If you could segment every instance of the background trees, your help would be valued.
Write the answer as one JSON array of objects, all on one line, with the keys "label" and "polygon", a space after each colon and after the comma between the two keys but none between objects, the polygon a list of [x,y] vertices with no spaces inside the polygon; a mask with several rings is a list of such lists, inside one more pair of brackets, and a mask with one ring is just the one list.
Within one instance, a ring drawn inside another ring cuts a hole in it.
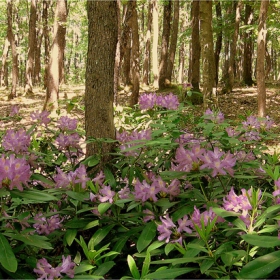
[{"label": "background trees", "polygon": [[[257,78],[257,20],[259,16],[261,4],[259,1],[208,1],[206,13],[201,10],[206,4],[201,1],[173,1],[151,0],[149,1],[137,1],[119,2],[119,39],[120,50],[118,54],[119,58],[119,75],[115,79],[115,84],[122,87],[129,86],[126,90],[132,89],[134,98],[129,101],[131,105],[137,103],[138,94],[142,86],[150,86],[150,90],[169,87],[177,81],[181,83],[192,82],[195,91],[199,91],[205,88],[204,67],[205,44],[210,44],[211,61],[209,65],[210,73],[214,72],[214,84],[218,84],[218,92],[230,93],[235,85],[253,85]],[[9,88],[9,98],[15,97],[18,87],[24,87],[26,92],[32,91],[34,84],[48,88],[47,92],[49,96],[52,77],[48,77],[49,65],[58,59],[53,59],[55,51],[51,50],[52,42],[56,41],[55,36],[56,4],[65,1],[28,0],[0,2],[0,42],[3,47],[0,51],[1,61],[0,82],[2,87]],[[87,54],[88,34],[88,21],[86,13],[86,1],[75,1],[68,2],[67,12],[67,18],[58,20],[66,22],[59,25],[65,33],[66,42],[61,41],[60,54],[64,48],[64,55],[59,55],[59,83],[67,83],[84,84]],[[278,1],[270,1],[268,5],[267,18],[267,33],[265,47],[265,71],[266,81],[278,82],[280,70],[278,32],[280,5]],[[207,39],[209,43],[205,43],[204,28],[204,16],[208,16],[208,22],[211,22],[213,35]]]}]

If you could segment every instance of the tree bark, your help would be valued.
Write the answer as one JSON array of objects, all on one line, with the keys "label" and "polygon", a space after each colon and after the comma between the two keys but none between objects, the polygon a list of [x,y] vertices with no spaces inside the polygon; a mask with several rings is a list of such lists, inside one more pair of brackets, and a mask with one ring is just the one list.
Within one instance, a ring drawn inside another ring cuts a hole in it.
[{"label": "tree bark", "polygon": [[162,43],[161,41],[161,56],[159,70],[159,88],[162,89],[166,87],[167,85],[167,67],[168,51],[170,35],[171,23],[171,21],[172,1],[166,1],[164,5],[163,20]]},{"label": "tree bark", "polygon": [[191,50],[191,69],[189,77],[189,81],[190,81],[195,91],[200,91],[199,87],[200,77],[200,61],[201,47],[199,35],[200,31],[199,14],[200,16],[200,2],[198,1],[193,0],[192,4],[191,13],[192,21]]},{"label": "tree bark", "polygon": [[257,80],[258,102],[258,116],[263,118],[266,114],[266,98],[265,75],[265,54],[266,36],[267,32],[266,25],[267,13],[269,5],[270,0],[262,0],[261,3],[260,11],[259,16],[258,31],[257,48]]},{"label": "tree bark", "polygon": [[153,79],[153,84],[154,88],[158,88],[159,86],[159,78],[158,59],[158,46],[159,32],[159,28],[158,23],[159,25],[158,19],[159,21],[158,6],[158,0],[152,0],[153,8],[153,13],[152,17],[153,17],[152,21],[153,27],[153,35],[152,54],[152,59]]},{"label": "tree bark", "polygon": [[212,19],[212,1],[206,0],[200,2],[200,39],[201,49],[202,71],[202,82],[203,94],[204,108],[212,107],[217,105],[216,93],[214,92],[215,78],[215,71],[212,70],[215,69],[214,52],[213,42]]},{"label": "tree bark", "polygon": [[150,67],[151,49],[151,39],[152,21],[152,8],[153,8],[151,0],[149,0],[148,7],[148,12],[147,10],[148,15],[147,24],[147,30],[145,40],[145,54],[143,66],[143,83],[145,86],[149,85],[150,81]]},{"label": "tree bark", "polygon": [[35,51],[36,47],[35,48],[37,38],[36,37],[36,25],[37,17],[36,19],[37,7],[37,0],[31,0],[30,12],[29,25],[28,46],[28,55],[26,64],[25,85],[25,93],[28,94],[33,94],[33,79],[35,55]]},{"label": "tree bark", "polygon": [[[253,34],[252,30],[248,31],[245,30],[244,35],[244,48],[243,61],[244,59],[243,68],[243,80],[244,84],[248,86],[252,86],[254,82],[253,83],[252,74],[252,56],[253,54],[252,49],[253,45],[252,38]],[[251,4],[246,4],[245,9],[245,19],[244,21],[245,25],[251,25],[253,22],[253,8]]]},{"label": "tree bark", "polygon": [[219,80],[219,68],[220,54],[222,47],[222,12],[220,0],[219,2],[218,0],[215,6],[216,10],[216,18],[217,16],[218,26],[219,30],[217,34],[217,38],[215,46],[215,55],[214,53],[215,61],[215,83],[216,87],[217,87]]},{"label": "tree bark", "polygon": [[48,66],[49,62],[50,46],[49,34],[48,17],[48,12],[49,4],[48,0],[43,0],[43,10],[42,14],[43,28],[44,46],[44,65],[45,63],[44,70],[44,86],[45,90],[47,88],[48,74]]},{"label": "tree bark", "polygon": [[10,48],[10,43],[8,37],[6,37],[5,42],[3,48],[2,59],[2,63],[0,77],[0,86],[2,87],[6,87],[9,85],[7,84],[6,83],[5,78],[7,75],[6,70],[7,72],[7,66],[6,68],[7,62],[8,53]]},{"label": "tree bark", "polygon": [[15,39],[15,36],[13,32],[12,22],[13,14],[13,0],[7,0],[7,15],[8,21],[7,36],[11,47],[12,57],[12,86],[11,91],[8,97],[8,99],[12,99],[16,97],[17,94],[16,89],[17,91],[17,86],[19,74],[18,69],[18,56]]},{"label": "tree bark", "polygon": [[62,66],[64,62],[65,38],[66,32],[67,10],[67,0],[57,0],[55,15],[54,29],[53,34],[53,41],[51,49],[49,65],[48,66],[48,72],[47,76],[48,76],[45,102],[42,110],[47,110],[54,111],[58,108],[59,92],[59,85],[62,79],[63,70]]},{"label": "tree bark", "polygon": [[168,55],[167,65],[167,69],[166,76],[167,83],[171,83],[174,65],[175,58],[177,45],[178,32],[179,24],[180,1],[178,0],[174,0],[174,13],[172,27],[171,37]]},{"label": "tree bark", "polygon": [[[85,127],[87,141],[91,138],[110,138],[115,139],[114,114],[113,104],[114,98],[114,74],[115,58],[118,35],[118,28],[117,5],[117,1],[87,1],[88,27],[88,49],[86,75],[85,106]],[[96,154],[101,157],[101,167],[108,161],[110,157],[109,153],[112,151],[113,143],[99,143],[93,142],[86,145],[86,157]]]},{"label": "tree bark", "polygon": [[115,60],[114,79],[114,100],[115,104],[118,104],[118,93],[119,81],[120,65],[121,59],[120,55],[121,39],[121,2],[120,0],[116,0],[117,2],[117,11],[118,29],[118,39],[117,43]]},{"label": "tree bark", "polygon": [[134,0],[130,0],[128,4],[129,5],[129,9],[131,13],[131,17],[129,19],[129,24],[131,31],[132,41],[131,56],[131,60],[132,82],[132,92],[130,102],[130,106],[135,106],[138,102],[139,92],[140,86],[139,81],[140,77],[139,56],[139,43],[138,22],[138,17],[136,7],[136,1]]}]

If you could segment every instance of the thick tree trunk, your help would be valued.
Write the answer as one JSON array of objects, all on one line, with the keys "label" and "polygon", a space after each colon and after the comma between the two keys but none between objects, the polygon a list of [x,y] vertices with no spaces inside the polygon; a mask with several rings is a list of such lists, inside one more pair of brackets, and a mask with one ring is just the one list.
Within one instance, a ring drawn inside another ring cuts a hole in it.
[{"label": "thick tree trunk", "polygon": [[151,38],[152,20],[152,12],[153,8],[151,0],[149,0],[148,7],[148,11],[147,28],[145,40],[145,54],[143,68],[143,83],[145,86],[149,85],[150,81],[150,67],[151,49]]},{"label": "thick tree trunk", "polygon": [[5,42],[3,47],[2,60],[2,64],[0,76],[0,86],[3,87],[7,87],[8,85],[6,82],[5,77],[7,77],[7,59],[10,46],[10,43],[8,37],[6,37]]},{"label": "thick tree trunk", "polygon": [[48,66],[48,72],[47,76],[48,76],[45,102],[42,110],[49,110],[53,111],[58,108],[59,90],[59,84],[62,80],[63,68],[62,66],[64,62],[63,60],[64,56],[65,44],[66,26],[67,14],[67,0],[57,0],[57,4],[56,8],[55,17],[53,37],[53,41],[51,49],[49,65]]},{"label": "thick tree trunk", "polygon": [[269,0],[262,0],[261,3],[260,11],[259,16],[258,33],[257,46],[257,80],[258,102],[258,113],[259,117],[265,117],[266,113],[266,98],[265,75],[265,56],[266,34],[267,34],[266,23],[267,13],[269,5]]},{"label": "thick tree trunk", "polygon": [[128,4],[131,11],[131,16],[129,20],[129,24],[131,31],[132,38],[131,59],[132,82],[133,87],[132,88],[132,92],[130,101],[130,105],[133,106],[137,104],[138,103],[139,91],[140,87],[139,82],[140,77],[139,56],[139,42],[138,23],[138,19],[136,7],[136,1],[134,0],[130,0]]},{"label": "thick tree trunk", "polygon": [[200,2],[198,1],[193,0],[192,5],[191,13],[192,19],[192,32],[191,39],[192,37],[191,44],[191,68],[189,80],[191,83],[195,91],[200,91],[199,87],[200,77],[200,60],[201,48],[199,35],[200,31],[199,15],[200,13]]},{"label": "thick tree trunk", "polygon": [[[114,115],[113,103],[114,99],[114,72],[116,48],[118,36],[118,28],[117,5],[117,1],[87,1],[88,25],[88,49],[86,75],[85,106],[85,127],[87,141],[91,138],[115,138]],[[104,143],[100,144],[95,142],[87,143],[86,152],[86,156],[97,155],[101,157],[101,165],[105,163],[110,158],[109,154],[113,147],[111,143]]]},{"label": "thick tree trunk", "polygon": [[7,37],[8,37],[11,48],[12,56],[12,86],[11,91],[8,97],[8,99],[12,99],[16,96],[16,92],[19,74],[18,67],[18,55],[16,45],[15,36],[13,32],[12,22],[13,14],[13,0],[7,0],[7,14],[8,20]]},{"label": "thick tree trunk", "polygon": [[202,84],[203,92],[204,108],[212,107],[217,105],[216,94],[214,90],[215,80],[215,71],[212,70],[215,69],[214,52],[213,42],[212,21],[212,1],[206,0],[200,2],[200,38],[201,50],[202,72]]},{"label": "thick tree trunk", "polygon": [[29,25],[28,46],[28,55],[26,64],[25,85],[25,93],[28,94],[33,94],[33,80],[34,66],[36,43],[37,38],[36,37],[36,27],[37,15],[36,17],[37,9],[37,0],[31,0],[30,12]]},{"label": "thick tree trunk", "polygon": [[172,1],[167,0],[164,5],[163,20],[162,43],[161,41],[161,56],[159,70],[159,88],[161,89],[166,87],[167,83],[167,67],[168,51],[170,34],[171,24],[171,23],[172,2]]},{"label": "thick tree trunk", "polygon": [[172,30],[170,44],[169,48],[167,64],[167,68],[166,77],[167,83],[171,83],[172,79],[173,70],[176,52],[177,45],[178,31],[179,25],[179,21],[180,1],[178,0],[174,0],[174,13],[172,26]]}]

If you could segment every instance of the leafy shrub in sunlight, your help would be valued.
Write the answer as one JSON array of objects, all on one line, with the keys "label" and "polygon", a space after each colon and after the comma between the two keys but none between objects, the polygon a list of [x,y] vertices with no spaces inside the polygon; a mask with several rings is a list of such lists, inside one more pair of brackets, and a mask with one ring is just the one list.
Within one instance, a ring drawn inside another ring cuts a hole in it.
[{"label": "leafy shrub in sunlight", "polygon": [[[57,121],[51,120],[48,112],[35,112],[31,114],[32,123],[29,128],[10,129],[2,133],[0,168],[1,225],[0,238],[0,278],[11,279],[48,279],[63,278],[86,279],[130,279],[221,278],[232,279],[278,277],[279,259],[280,182],[279,155],[268,153],[267,142],[279,136],[272,133],[273,122],[269,117],[261,119],[251,115],[236,125],[227,120],[221,112],[214,112],[209,109],[199,117],[195,117],[188,107],[184,107],[172,94],[161,96],[146,93],[141,96],[139,108],[134,109],[117,107],[115,113],[117,133],[117,140],[103,139],[97,141],[114,141],[118,143],[112,160],[102,170],[98,170],[99,155],[83,158],[84,131],[80,129],[78,120],[65,116],[59,117]],[[16,122],[20,111],[15,107],[9,118]]]}]

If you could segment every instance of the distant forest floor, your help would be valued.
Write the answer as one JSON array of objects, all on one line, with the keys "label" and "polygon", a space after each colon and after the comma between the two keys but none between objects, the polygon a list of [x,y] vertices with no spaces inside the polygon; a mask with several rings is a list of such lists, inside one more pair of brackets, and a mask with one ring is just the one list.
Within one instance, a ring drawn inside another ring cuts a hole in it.
[{"label": "distant forest floor", "polygon": [[[226,117],[232,120],[240,120],[241,116],[245,117],[252,114],[257,115],[257,87],[239,87],[234,89],[232,93],[223,95],[219,95],[219,107]],[[30,113],[38,110],[41,111],[44,102],[45,94],[45,90],[38,88],[34,90],[34,96],[23,96],[23,89],[19,89],[17,98],[9,101],[7,100],[8,92],[6,89],[0,89],[0,120],[2,120],[2,130],[11,126],[11,122],[6,119],[10,112],[12,104],[20,107],[20,115],[22,118],[17,125],[28,125],[30,121]],[[62,114],[64,114],[73,107],[73,109],[70,113],[71,116],[77,117],[83,122],[83,97],[85,89],[83,85],[62,85],[60,91],[60,106]],[[279,133],[280,131],[280,84],[272,85],[270,83],[267,87],[267,115],[271,117],[275,122],[277,129],[279,126]],[[119,92],[118,99],[122,106],[129,101],[129,92],[123,90]],[[176,88],[171,88],[164,91],[176,93]],[[201,105],[197,105],[199,114],[204,112],[201,109]]]}]

